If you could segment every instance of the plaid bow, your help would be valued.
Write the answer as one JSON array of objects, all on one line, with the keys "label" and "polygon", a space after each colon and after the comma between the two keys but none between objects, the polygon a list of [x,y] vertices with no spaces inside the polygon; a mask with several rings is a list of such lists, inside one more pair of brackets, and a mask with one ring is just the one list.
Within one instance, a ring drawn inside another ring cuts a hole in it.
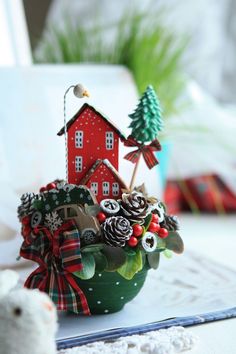
[{"label": "plaid bow", "polygon": [[159,163],[156,157],[155,156],[154,151],[159,151],[161,150],[161,146],[158,140],[156,139],[152,141],[149,145],[145,145],[138,142],[130,135],[125,141],[124,139],[124,145],[128,147],[137,147],[137,149],[131,152],[124,156],[124,158],[132,162],[132,163],[136,163],[139,160],[141,153],[149,169],[151,169],[156,165]]},{"label": "plaid bow", "polygon": [[77,284],[77,277],[73,275],[73,272],[81,270],[82,268],[79,233],[75,223],[72,220],[65,223],[57,230],[53,234],[45,227],[40,228],[38,234],[31,233],[29,237],[23,243],[21,247],[20,255],[25,258],[37,262],[39,266],[28,278],[25,283],[25,287],[33,289],[36,288],[48,294],[56,305],[58,310],[65,311],[71,311],[77,313],[82,313],[90,316],[90,312],[85,295]]}]

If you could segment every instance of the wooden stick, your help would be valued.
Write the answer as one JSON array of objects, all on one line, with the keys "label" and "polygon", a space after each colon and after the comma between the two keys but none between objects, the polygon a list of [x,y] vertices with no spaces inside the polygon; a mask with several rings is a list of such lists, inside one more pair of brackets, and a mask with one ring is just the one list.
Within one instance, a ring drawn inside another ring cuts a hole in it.
[{"label": "wooden stick", "polygon": [[141,156],[141,154],[140,154],[136,164],[134,168],[133,173],[130,184],[130,191],[132,192],[134,184],[135,176],[136,178],[137,171]]}]

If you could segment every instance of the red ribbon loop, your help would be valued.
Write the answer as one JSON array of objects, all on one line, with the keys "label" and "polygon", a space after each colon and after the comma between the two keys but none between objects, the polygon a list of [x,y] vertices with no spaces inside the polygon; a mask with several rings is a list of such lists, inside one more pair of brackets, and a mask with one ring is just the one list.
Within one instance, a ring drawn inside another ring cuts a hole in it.
[{"label": "red ribbon loop", "polygon": [[154,153],[156,151],[161,151],[161,146],[158,140],[156,139],[152,141],[149,145],[145,145],[138,142],[131,136],[130,136],[124,141],[124,145],[128,147],[137,147],[137,149],[125,155],[124,158],[132,162],[132,163],[136,163],[139,159],[141,154],[142,154],[146,164],[147,164],[148,168],[151,169],[156,165],[159,163]]},{"label": "red ribbon loop", "polygon": [[47,293],[56,305],[58,310],[65,311],[71,311],[77,313],[89,315],[90,312],[85,295],[78,285],[77,278],[73,273],[82,269],[79,232],[73,220],[65,223],[57,230],[53,234],[45,227],[40,228],[38,234],[31,233],[26,242],[25,240],[21,247],[20,256],[38,263],[39,267],[29,276],[25,283],[26,288],[36,288]]}]

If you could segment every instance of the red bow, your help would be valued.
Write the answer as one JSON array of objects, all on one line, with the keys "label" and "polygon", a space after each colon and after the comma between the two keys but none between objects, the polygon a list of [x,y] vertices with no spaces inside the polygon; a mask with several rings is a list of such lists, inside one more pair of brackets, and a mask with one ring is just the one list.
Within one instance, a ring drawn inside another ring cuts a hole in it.
[{"label": "red bow", "polygon": [[156,165],[159,163],[156,157],[155,156],[154,151],[161,151],[161,146],[158,140],[156,139],[152,141],[149,145],[145,145],[136,141],[131,135],[125,140],[124,141],[124,145],[128,147],[137,147],[137,149],[131,152],[124,156],[124,158],[132,162],[133,163],[137,163],[139,159],[141,154],[142,154],[145,161],[149,169],[151,169]]},{"label": "red bow", "polygon": [[28,239],[24,241],[21,247],[20,256],[38,263],[39,267],[29,276],[25,283],[25,287],[30,288],[36,288],[47,293],[56,305],[58,310],[67,311],[89,315],[90,313],[86,298],[83,292],[78,285],[77,277],[72,273],[82,269],[79,231],[73,221],[68,221],[52,234],[47,228],[42,227],[37,235],[31,233]]}]

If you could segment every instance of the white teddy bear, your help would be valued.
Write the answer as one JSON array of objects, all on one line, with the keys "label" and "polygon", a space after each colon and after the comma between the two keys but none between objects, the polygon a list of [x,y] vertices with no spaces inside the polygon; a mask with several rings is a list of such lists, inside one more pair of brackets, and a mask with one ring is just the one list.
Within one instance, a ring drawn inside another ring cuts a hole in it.
[{"label": "white teddy bear", "polygon": [[19,288],[14,289],[18,281],[18,274],[12,271],[7,270],[0,272],[0,354],[56,354],[55,334],[57,329],[57,313],[54,305],[47,295],[37,290],[31,290]]}]

